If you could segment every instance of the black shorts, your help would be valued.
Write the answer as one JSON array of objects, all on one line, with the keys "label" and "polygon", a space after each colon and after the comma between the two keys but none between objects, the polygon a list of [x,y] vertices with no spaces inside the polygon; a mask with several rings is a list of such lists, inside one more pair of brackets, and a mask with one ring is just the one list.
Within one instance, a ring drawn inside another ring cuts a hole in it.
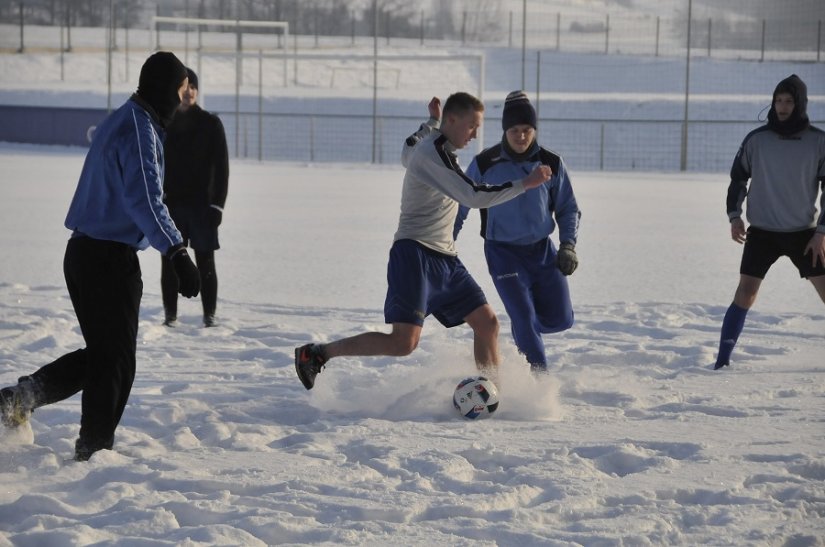
[{"label": "black shorts", "polygon": [[211,222],[209,214],[209,206],[189,206],[174,205],[168,207],[169,213],[182,236],[185,245],[191,246],[193,250],[202,252],[213,251],[219,249],[218,230]]},{"label": "black shorts", "polygon": [[763,279],[769,269],[780,256],[787,256],[797,268],[802,278],[807,278],[825,275],[825,266],[820,262],[813,266],[810,251],[804,255],[805,248],[815,233],[815,228],[794,232],[775,232],[749,227],[743,253],[740,269],[741,274]]}]

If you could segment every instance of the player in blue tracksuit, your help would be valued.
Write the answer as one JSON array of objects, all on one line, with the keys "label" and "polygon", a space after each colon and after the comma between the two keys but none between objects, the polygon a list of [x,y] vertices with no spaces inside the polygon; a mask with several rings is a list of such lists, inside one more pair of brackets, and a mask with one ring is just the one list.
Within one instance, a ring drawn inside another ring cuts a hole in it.
[{"label": "player in blue tracksuit", "polygon": [[[481,210],[481,234],[489,271],[511,321],[513,338],[520,352],[524,355],[534,371],[547,370],[547,360],[541,335],[566,330],[572,326],[574,317],[566,275],[572,274],[578,263],[575,248],[578,232],[580,213],[563,160],[560,156],[539,146],[536,140],[536,113],[525,94],[519,90],[509,94],[505,102],[502,119],[504,134],[502,141],[477,155],[468,168],[467,175],[475,181],[495,185],[524,175],[540,164],[550,165],[553,175],[550,180],[508,202]],[[470,209],[462,206],[457,217],[454,232],[457,236]],[[558,251],[550,238],[558,223],[560,246]]]},{"label": "player in blue tracksuit", "polygon": [[162,140],[164,127],[169,123],[180,102],[187,75],[184,65],[170,52],[157,52],[150,57],[141,68],[138,91],[98,127],[88,152],[64,225],[72,231],[64,257],[64,276],[86,347],[65,355],[0,391],[0,408],[4,425],[13,427],[25,423],[32,409],[63,400],[82,390],[81,425],[75,448],[75,460],[85,461],[97,450],[113,448],[115,431],[126,405],[135,375],[138,317],[143,285],[137,251],[152,246],[171,258],[180,281],[180,293],[188,297],[196,296],[199,290],[199,273],[184,249],[181,236],[162,201],[162,187],[164,167]]}]

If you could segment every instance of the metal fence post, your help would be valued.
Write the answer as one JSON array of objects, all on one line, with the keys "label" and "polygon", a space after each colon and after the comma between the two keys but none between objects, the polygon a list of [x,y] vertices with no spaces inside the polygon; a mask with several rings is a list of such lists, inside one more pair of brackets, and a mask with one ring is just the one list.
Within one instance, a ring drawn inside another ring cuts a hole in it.
[{"label": "metal fence post", "polygon": [[[184,64],[189,67],[189,25],[185,23],[184,28]],[[185,0],[184,5],[184,17],[189,17],[189,0]]]},{"label": "metal fence post", "polygon": [[315,125],[315,117],[311,115],[310,120],[310,125],[309,140],[310,138],[309,147],[310,157],[309,161],[314,163],[314,147],[315,141],[314,143]]},{"label": "metal fence post", "polygon": [[65,20],[67,32],[66,38],[67,38],[65,51],[69,53],[72,49],[71,44],[71,2],[67,2],[66,5],[66,22]]},{"label": "metal fence post", "polygon": [[763,62],[765,57],[766,30],[766,21],[764,18],[762,21],[761,44],[761,53],[760,62]]},{"label": "metal fence post", "polygon": [[655,45],[655,57],[659,57],[659,51],[660,29],[660,18],[658,15],[656,18],[656,22]]},{"label": "metal fence post", "polygon": [[64,27],[61,23],[60,28],[60,71],[61,81],[65,81],[65,75],[64,58],[65,54],[64,49]]},{"label": "metal fence post", "polygon": [[707,39],[707,55],[710,59],[711,55],[711,40],[712,22],[712,18],[708,18]]},{"label": "metal fence post", "polygon": [[24,53],[24,3],[22,0],[19,4],[19,10],[20,44],[17,53]]},{"label": "metal fence post", "polygon": [[114,29],[115,25],[114,12],[114,0],[109,0],[109,18],[106,35],[107,41],[106,47],[107,77],[107,113],[112,111],[112,60],[114,44]]},{"label": "metal fence post", "polygon": [[609,14],[606,15],[605,32],[605,54],[609,54],[609,40],[610,22],[610,18]]},{"label": "metal fence post", "polygon": [[538,121],[540,114],[540,96],[541,56],[541,51],[539,50],[537,51],[536,72],[536,97],[535,101],[536,117]]},{"label": "metal fence post", "polygon": [[377,96],[378,56],[378,35],[379,27],[378,0],[373,0],[373,88],[372,120],[373,124],[372,133],[372,163],[376,164],[377,130]]},{"label": "metal fence post", "polygon": [[522,5],[522,70],[521,89],[525,89],[526,73],[526,49],[527,27],[527,5],[526,0],[523,0]]},{"label": "metal fence post", "polygon": [[687,167],[688,141],[689,133],[688,127],[689,111],[689,95],[690,73],[691,30],[692,22],[692,0],[688,0],[687,34],[686,55],[685,89],[684,110],[682,129],[682,137],[680,161],[680,171],[686,171]]},{"label": "metal fence post", "polygon": [[561,13],[557,11],[556,32],[556,51],[560,51],[560,45],[561,23]]},{"label": "metal fence post", "polygon": [[[155,51],[160,51],[160,30],[159,23],[154,23],[155,37]],[[160,5],[156,4],[156,14],[159,18],[160,14]]]},{"label": "metal fence post", "polygon": [[124,40],[125,76],[125,81],[129,82],[129,59],[130,55],[129,44],[129,31],[128,8],[128,0],[124,0],[123,7]]}]

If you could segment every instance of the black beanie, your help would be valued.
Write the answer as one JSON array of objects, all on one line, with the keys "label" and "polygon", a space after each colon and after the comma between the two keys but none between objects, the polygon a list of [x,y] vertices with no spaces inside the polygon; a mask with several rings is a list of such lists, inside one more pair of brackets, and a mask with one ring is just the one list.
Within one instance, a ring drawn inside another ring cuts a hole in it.
[{"label": "black beanie", "polygon": [[[778,83],[774,91],[771,106],[768,115],[768,126],[774,131],[784,136],[789,136],[800,132],[808,128],[810,124],[807,112],[807,106],[808,98],[806,85],[797,75],[793,74]],[[790,117],[783,121],[779,120],[775,111],[774,103],[778,94],[785,93],[792,95],[795,104],[794,109]]]},{"label": "black beanie", "polygon": [[187,69],[173,53],[160,51],[153,54],[146,60],[141,69],[137,94],[153,108],[159,117],[161,125],[165,127],[170,123],[180,103],[180,98],[177,92],[187,75]]},{"label": "black beanie", "polygon": [[532,126],[534,129],[537,128],[537,118],[535,110],[524,92],[519,90],[509,93],[506,98],[502,115],[502,127],[505,132],[515,125],[523,124]]},{"label": "black beanie", "polygon": [[186,71],[188,75],[189,85],[197,89],[199,88],[198,82],[198,78],[197,74],[190,68],[188,67],[187,66]]}]

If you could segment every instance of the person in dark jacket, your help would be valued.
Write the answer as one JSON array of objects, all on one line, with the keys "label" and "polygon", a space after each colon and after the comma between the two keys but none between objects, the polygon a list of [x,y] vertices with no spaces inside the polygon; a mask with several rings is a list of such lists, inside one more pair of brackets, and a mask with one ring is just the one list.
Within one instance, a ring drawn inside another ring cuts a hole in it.
[{"label": "person in dark jacket", "polygon": [[[164,179],[164,200],[186,243],[194,250],[196,262],[201,275],[203,323],[207,328],[214,325],[217,300],[218,282],[213,251],[219,249],[218,227],[221,223],[228,189],[228,153],[224,128],[218,117],[202,109],[197,102],[199,90],[198,76],[187,67],[189,82],[178,111],[169,127],[164,147],[166,158],[166,175]],[[165,316],[164,325],[173,326],[177,319],[177,280],[171,263],[165,258],[161,260],[161,285]]]},{"label": "person in dark jacket", "polygon": [[[572,327],[574,316],[567,279],[579,265],[575,250],[581,214],[562,157],[540,146],[536,139],[537,117],[535,109],[523,91],[514,91],[507,95],[502,114],[503,136],[501,142],[483,151],[474,158],[467,171],[467,176],[479,183],[499,185],[528,172],[536,166],[543,164],[551,167],[553,175],[547,182],[505,203],[480,210],[484,250],[490,275],[510,319],[513,338],[520,353],[524,355],[534,373],[547,371],[547,359],[541,334],[561,332]],[[456,218],[454,237],[458,236],[470,209],[462,205]],[[550,238],[558,222],[560,245],[558,251]]]},{"label": "person in dark jacket", "polygon": [[162,201],[164,155],[161,143],[165,128],[176,111],[187,79],[185,67],[171,52],[157,52],[148,58],[141,69],[137,92],[103,121],[94,134],[65,223],[71,234],[64,257],[64,276],[86,347],[67,354],[0,391],[0,415],[6,427],[16,427],[26,423],[33,409],[63,400],[82,390],[80,431],[75,446],[75,460],[86,461],[96,451],[113,448],[114,435],[126,405],[136,372],[136,348],[139,308],[143,287],[137,251],[153,246],[168,258],[178,279],[181,294],[190,298],[198,295],[200,282],[198,271],[186,252],[182,238]]},{"label": "person in dark jacket", "polygon": [[[781,256],[788,256],[798,270],[801,277],[810,280],[821,299],[825,302],[825,132],[810,125],[807,113],[807,85],[795,74],[779,82],[775,89],[767,123],[746,136],[733,162],[726,204],[731,237],[736,242],[744,245],[740,268],[740,281],[723,321],[715,370],[729,365],[733,349],[744,327],[746,315],[754,303],[762,281],[773,264]],[[741,218],[746,197],[748,228]],[[821,191],[818,215],[816,202]]]}]

